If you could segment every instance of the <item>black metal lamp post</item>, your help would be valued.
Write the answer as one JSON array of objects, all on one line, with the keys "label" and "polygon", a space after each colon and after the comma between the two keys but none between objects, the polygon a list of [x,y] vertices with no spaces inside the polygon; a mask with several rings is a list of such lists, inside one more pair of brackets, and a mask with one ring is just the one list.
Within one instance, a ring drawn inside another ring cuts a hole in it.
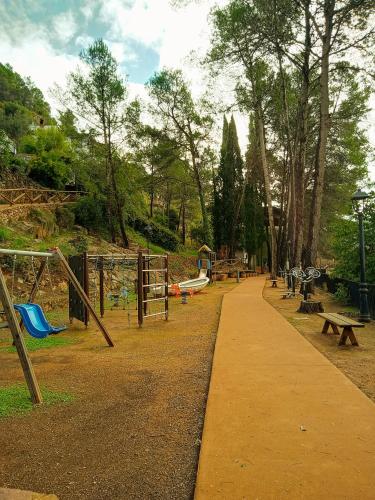
[{"label": "black metal lamp post", "polygon": [[363,220],[363,216],[366,204],[366,200],[370,197],[367,193],[359,189],[352,197],[353,208],[357,214],[359,223],[359,243],[360,265],[360,283],[359,287],[360,299],[360,309],[359,322],[370,322],[371,319],[369,311],[368,300],[368,290],[366,282],[365,253],[365,244]]}]

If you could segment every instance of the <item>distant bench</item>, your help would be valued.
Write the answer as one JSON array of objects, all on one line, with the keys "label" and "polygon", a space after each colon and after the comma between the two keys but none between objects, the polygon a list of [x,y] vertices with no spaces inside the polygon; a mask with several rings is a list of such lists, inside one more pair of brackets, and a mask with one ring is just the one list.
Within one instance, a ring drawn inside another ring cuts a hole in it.
[{"label": "distant bench", "polygon": [[348,336],[350,340],[352,345],[357,346],[359,345],[352,328],[363,328],[364,324],[353,320],[337,313],[318,313],[319,316],[326,320],[325,321],[322,331],[323,334],[327,334],[330,325],[332,329],[334,334],[340,335],[339,328],[343,328],[338,344],[340,346],[345,345]]}]

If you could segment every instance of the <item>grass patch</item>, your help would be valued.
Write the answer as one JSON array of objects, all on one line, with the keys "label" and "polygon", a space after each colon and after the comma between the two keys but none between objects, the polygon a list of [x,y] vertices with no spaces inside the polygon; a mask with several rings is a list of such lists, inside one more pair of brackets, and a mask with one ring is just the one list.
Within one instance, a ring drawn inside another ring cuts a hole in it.
[{"label": "grass patch", "polygon": [[[0,418],[8,417],[14,415],[22,415],[33,410],[34,406],[31,401],[29,392],[27,387],[16,384],[8,387],[0,387]],[[59,403],[68,403],[74,400],[74,395],[67,393],[59,392],[43,389],[42,392],[43,400],[43,404],[48,406]]]},{"label": "grass patch", "polygon": [[[60,336],[56,335],[51,335],[43,339],[39,339],[29,336],[25,337],[26,346],[29,352],[37,351],[37,350],[57,347],[61,347],[75,343],[77,341],[74,339]],[[0,351],[11,352],[16,352],[16,347],[8,344],[12,342],[9,338],[9,340],[0,339],[0,343],[7,342],[8,346],[0,346]]]},{"label": "grass patch", "polygon": [[11,233],[9,229],[5,227],[0,227],[0,242],[3,243],[8,241],[11,237]]}]

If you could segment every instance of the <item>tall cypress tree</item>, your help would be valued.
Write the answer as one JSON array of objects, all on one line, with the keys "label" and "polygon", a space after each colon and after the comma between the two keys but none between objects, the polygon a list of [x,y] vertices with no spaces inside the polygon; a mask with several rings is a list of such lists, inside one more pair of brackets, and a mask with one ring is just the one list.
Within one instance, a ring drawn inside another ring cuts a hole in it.
[{"label": "tall cypress tree", "polygon": [[240,212],[238,205],[241,201],[241,192],[243,180],[243,162],[238,141],[236,126],[232,115],[229,125],[225,117],[224,118],[222,144],[220,162],[217,175],[215,180],[214,195],[214,207],[213,211],[215,238],[216,249],[221,249],[232,258],[234,256],[240,236],[240,218],[238,215]]},{"label": "tall cypress tree", "polygon": [[217,172],[214,176],[213,181],[213,202],[212,217],[215,249],[220,250],[224,244],[223,225],[222,197],[223,189],[223,180],[221,174],[224,167],[224,159],[226,155],[226,148],[228,133],[228,122],[226,117],[224,114],[223,123],[222,142],[220,156],[220,163]]},{"label": "tall cypress tree", "polygon": [[263,188],[263,175],[258,150],[256,132],[254,121],[250,116],[249,129],[249,142],[246,154],[246,183],[244,195],[243,212],[243,233],[244,247],[248,255],[249,263],[252,255],[256,254],[258,250],[263,244],[265,240],[265,216],[262,204]]}]

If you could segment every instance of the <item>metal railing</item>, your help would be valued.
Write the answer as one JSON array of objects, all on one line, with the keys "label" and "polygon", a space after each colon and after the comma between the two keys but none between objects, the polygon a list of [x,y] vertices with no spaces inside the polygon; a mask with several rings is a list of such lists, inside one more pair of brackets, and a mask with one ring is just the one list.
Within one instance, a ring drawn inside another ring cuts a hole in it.
[{"label": "metal railing", "polygon": [[[360,302],[359,283],[345,279],[336,277],[330,277],[328,274],[322,273],[320,277],[314,280],[315,285],[322,288],[325,288],[329,293],[334,294],[336,293],[340,285],[345,287],[347,291],[348,297],[350,304],[359,308]],[[375,320],[375,284],[367,284],[368,291],[368,299],[371,318]]]}]

